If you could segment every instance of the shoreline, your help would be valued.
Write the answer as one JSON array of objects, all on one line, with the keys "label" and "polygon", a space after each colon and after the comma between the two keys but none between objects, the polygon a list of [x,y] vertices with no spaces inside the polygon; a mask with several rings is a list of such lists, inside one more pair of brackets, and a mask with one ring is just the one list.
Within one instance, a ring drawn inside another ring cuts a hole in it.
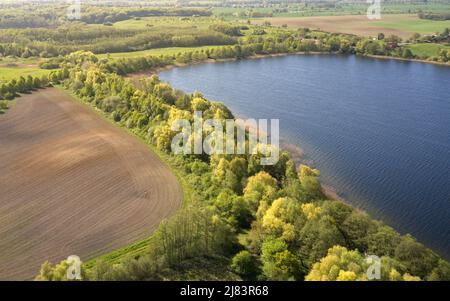
[{"label": "shoreline", "polygon": [[[254,60],[275,57],[282,57],[294,55],[341,55],[340,53],[334,52],[303,52],[267,54],[259,54],[243,58],[209,59],[202,61],[187,63],[176,63],[162,67],[155,68],[147,71],[136,72],[126,75],[125,78],[134,79],[138,79],[146,76],[157,75],[161,72],[171,70],[175,68],[182,68],[194,65],[220,63],[231,62],[241,60]],[[310,166],[312,162],[308,162],[303,159],[304,151],[299,145],[281,142],[280,150],[287,151],[296,165],[303,164]],[[393,60],[412,62],[433,64],[434,65],[450,67],[450,64],[446,63],[416,59],[410,59],[398,57],[378,55],[341,54],[343,55],[359,57],[372,59]],[[354,206],[339,195],[336,188],[331,185],[321,183],[323,192],[328,199],[341,201],[349,205]],[[238,114],[234,118],[242,118]],[[284,139],[280,137],[282,142]]]},{"label": "shoreline", "polygon": [[383,55],[370,55],[348,54],[343,54],[336,52],[320,52],[316,51],[310,52],[301,51],[299,52],[285,53],[263,54],[258,54],[247,57],[241,58],[235,58],[215,59],[209,58],[205,60],[187,63],[176,63],[162,67],[158,67],[147,71],[142,71],[130,73],[123,76],[126,78],[135,78],[141,76],[147,76],[159,73],[163,71],[167,71],[176,68],[181,68],[188,67],[194,65],[217,63],[231,62],[235,61],[244,60],[252,60],[276,57],[282,57],[294,55],[340,55],[351,56],[374,59],[391,60],[395,60],[409,62],[423,63],[435,65],[439,66],[450,67],[450,63],[441,62],[425,60],[421,59],[411,59],[399,57]]},{"label": "shoreline", "polygon": [[420,59],[411,59],[399,57],[390,56],[380,55],[360,55],[360,57],[365,57],[373,59],[393,60],[403,61],[408,62],[425,63],[440,66],[450,67],[450,63],[440,62],[436,61],[432,61]]},{"label": "shoreline", "polygon": [[[162,67],[160,67],[146,71],[131,73],[125,76],[125,78],[136,79],[146,76],[157,75],[163,71],[168,71],[177,68],[182,68],[194,65],[231,62],[241,60],[252,60],[276,57],[283,57],[293,55],[340,55],[340,53],[334,52],[308,52],[303,51],[301,52],[268,54],[259,54],[243,58],[211,59],[212,58],[202,61],[187,63],[176,63]],[[372,59],[393,60],[412,62],[433,64],[434,65],[450,67],[450,63],[439,62],[417,59],[411,59],[382,55],[369,55],[347,54],[343,54],[341,55],[359,57]],[[300,146],[295,144],[286,143],[283,147],[279,146],[281,150],[287,151],[296,165],[301,164],[311,165],[311,162],[307,162],[303,159],[304,153]],[[321,183],[322,188],[325,196],[331,200],[338,200],[343,202],[352,206],[349,202],[339,195],[336,188],[331,185]],[[234,118],[240,118],[237,114]]]},{"label": "shoreline", "polygon": [[[313,168],[313,162],[308,160],[304,158],[305,154],[305,150],[301,148],[300,144],[291,143],[287,142],[287,137],[282,137],[281,135],[280,140],[280,150],[288,152],[292,160],[297,166],[300,164],[306,165]],[[320,182],[323,192],[328,199],[332,200],[336,200],[344,202],[344,203],[355,207],[355,206],[351,204],[338,194],[337,188],[332,185],[323,183],[321,180]]]},{"label": "shoreline", "polygon": [[[389,226],[402,235],[404,235],[411,232],[399,231],[397,227],[391,226],[391,223],[386,223],[384,218],[378,216],[376,219],[373,214],[340,195],[336,187],[327,183],[321,182],[321,186],[326,199],[340,201],[354,208],[359,211],[367,213],[372,219],[379,220]],[[288,143],[286,137],[280,137],[280,149],[288,152],[291,158],[298,167],[299,163],[313,167],[314,166],[313,162],[309,162],[304,157],[304,151],[301,149],[300,144],[294,144]],[[218,60],[210,59],[204,61],[185,64],[175,64],[166,66],[161,68],[157,68],[150,71],[144,72],[134,73],[133,77],[159,73],[165,71],[175,68],[187,67],[191,65],[205,64],[227,62],[241,60],[236,58]],[[303,52],[297,53],[286,53],[263,55],[258,55],[245,58],[243,59],[258,59],[274,57],[282,57],[290,55],[314,55],[318,54],[323,55],[338,55],[337,53],[311,52],[307,53]],[[431,64],[450,67],[450,64],[438,62],[416,60],[412,60],[401,58],[385,56],[365,56],[353,55],[356,57],[366,57],[370,59],[393,59],[401,61],[408,61],[424,63],[433,63]],[[444,258],[447,258],[440,248],[429,248]],[[417,241],[429,247],[429,244],[421,240],[417,239],[416,235],[413,235]],[[232,111],[236,118],[243,118],[238,112]]]},{"label": "shoreline", "polygon": [[136,78],[142,76],[150,76],[165,71],[171,70],[175,68],[182,68],[191,66],[196,65],[206,64],[221,63],[237,61],[244,60],[253,60],[269,58],[274,57],[282,57],[294,55],[332,55],[337,53],[321,52],[294,52],[292,53],[287,53],[265,54],[259,54],[243,58],[235,58],[215,59],[211,59],[211,58],[201,61],[186,63],[176,63],[168,65],[163,67],[159,67],[151,69],[144,71],[133,72],[125,75],[124,78]]}]

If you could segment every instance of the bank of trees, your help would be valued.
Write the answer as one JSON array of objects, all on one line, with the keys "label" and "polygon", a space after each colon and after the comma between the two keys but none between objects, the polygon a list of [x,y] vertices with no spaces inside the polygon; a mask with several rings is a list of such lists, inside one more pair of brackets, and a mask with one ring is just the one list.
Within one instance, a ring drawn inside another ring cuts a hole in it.
[{"label": "bank of trees", "polygon": [[[42,7],[24,9],[15,7],[14,9],[0,8],[0,56],[35,57],[54,57],[60,55],[65,55],[78,50],[87,50],[96,53],[135,51],[156,48],[176,46],[180,47],[210,45],[226,45],[238,43],[235,38],[211,29],[200,29],[195,26],[153,26],[146,28],[118,28],[111,26],[97,26],[89,25],[85,23],[106,23],[110,25],[117,21],[150,16],[158,17],[162,16],[186,18],[190,17],[207,16],[211,14],[208,10],[184,8],[110,8],[82,5],[81,20],[66,21],[66,7],[51,6],[46,9]],[[48,20],[48,23],[43,23],[38,20]],[[34,13],[30,13],[33,9]]]},{"label": "bank of trees", "polygon": [[216,60],[227,59],[241,59],[250,57],[256,55],[264,55],[285,53],[306,52],[327,52],[352,53],[355,51],[352,46],[354,42],[351,38],[331,34],[325,36],[321,39],[305,38],[303,39],[292,35],[278,37],[274,36],[253,38],[248,38],[235,45],[216,47],[205,50],[189,51],[181,52],[175,55],[138,57],[134,58],[128,58],[106,61],[101,66],[104,70],[122,75],[129,73],[147,70],[177,63],[181,63],[185,64],[204,61],[210,59]]},{"label": "bank of trees", "polygon": [[95,24],[113,23],[134,18],[149,17],[174,16],[186,17],[197,16],[211,16],[212,12],[206,9],[186,8],[113,8],[109,8],[90,6],[86,6],[81,16],[81,21],[88,23]]},{"label": "bank of trees", "polygon": [[49,82],[47,75],[39,76],[33,76],[29,75],[25,77],[22,76],[17,79],[13,79],[6,83],[0,83],[0,100],[11,100],[19,95],[24,93],[28,93],[36,89],[47,87]]},{"label": "bank of trees", "polygon": [[0,114],[3,114],[9,107],[8,102],[4,100],[0,100]]},{"label": "bank of trees", "polygon": [[418,17],[421,19],[435,20],[439,21],[450,20],[450,13],[435,13],[437,12],[431,13],[426,13],[422,12],[418,14]]},{"label": "bank of trees", "polygon": [[241,29],[245,29],[246,27],[248,30],[248,27],[242,26],[231,25],[224,23],[226,24],[218,24],[212,25],[211,24],[210,29],[223,33],[227,35],[234,36],[242,36]]},{"label": "bank of trees", "polygon": [[[79,53],[83,62],[71,68],[62,83],[85,101],[101,110],[114,121],[136,133],[161,150],[169,154],[168,159],[173,167],[180,172],[190,190],[187,208],[160,226],[150,243],[147,252],[138,258],[130,258],[114,264],[100,262],[93,268],[85,270],[85,279],[104,280],[131,280],[180,279],[179,271],[189,269],[189,276],[202,269],[207,262],[215,264],[216,268],[225,270],[223,278],[232,279],[238,276],[245,279],[290,280],[367,280],[366,272],[367,268],[366,255],[376,255],[382,259],[382,280],[450,280],[450,265],[410,236],[402,236],[391,228],[344,203],[327,199],[318,180],[319,172],[303,164],[297,168],[287,153],[281,151],[279,161],[273,166],[259,165],[262,153],[235,155],[209,155],[205,153],[194,155],[171,155],[170,147],[172,139],[177,132],[171,130],[171,123],[177,119],[193,120],[193,111],[202,110],[204,118],[228,119],[234,117],[223,104],[208,101],[198,92],[188,95],[171,87],[154,76],[142,81],[139,89],[116,73],[107,62],[97,61],[90,55]],[[51,279],[61,266],[53,266],[46,263],[41,270],[40,280]],[[204,128],[204,134],[211,133]]]},{"label": "bank of trees", "polygon": [[[366,214],[357,211],[349,206],[337,201],[310,201],[306,203],[302,203],[292,198],[282,197],[260,206],[256,220],[253,224],[248,236],[247,248],[256,254],[261,256],[262,278],[272,280],[294,280],[304,276],[306,280],[367,280],[367,270],[369,265],[366,261],[368,255],[375,255],[381,258],[382,280],[410,280],[413,274],[417,279],[427,280],[434,279],[435,275],[449,272],[449,264],[441,265],[439,257],[409,236],[401,236],[391,228],[379,222],[370,219]],[[275,261],[276,255],[281,256],[289,256],[291,262],[297,262],[298,269],[294,270],[280,269],[281,261]],[[266,260],[264,255],[268,247],[277,249],[275,253],[270,260]],[[341,262],[346,262],[346,266],[340,266]]]},{"label": "bank of trees", "polygon": [[115,8],[85,4],[81,6],[81,19],[67,20],[67,6],[54,4],[42,5],[27,5],[19,6],[12,4],[0,8],[0,56],[32,57],[54,57],[60,55],[65,55],[78,50],[87,50],[96,53],[135,51],[156,48],[176,46],[180,47],[210,45],[226,45],[238,43],[235,39],[230,36],[211,29],[200,29],[195,26],[188,27],[154,26],[148,28],[128,29],[123,28],[119,29],[111,26],[94,26],[85,24],[87,23],[112,25],[113,22],[144,17],[169,17],[190,18],[211,16],[211,11],[206,9],[186,8],[169,8],[129,7]]},{"label": "bank of trees", "polygon": [[[73,21],[67,17],[67,9],[70,3],[61,5],[54,3],[43,3],[39,5],[33,4],[21,3],[18,5],[11,3],[9,4],[3,4],[0,8],[0,28],[46,28],[58,26]],[[139,7],[135,6],[115,8],[100,5],[82,4],[80,14],[80,20],[74,20],[92,24],[99,24],[112,23],[135,18],[148,17],[175,16],[183,17],[198,16],[211,16],[212,12],[208,9],[188,8],[171,8]]]},{"label": "bank of trees", "polygon": [[30,29],[9,29],[0,31],[0,56],[13,56],[25,58],[30,57],[54,57],[68,54],[75,51],[82,50],[91,51],[98,54],[103,53],[125,52],[168,47],[187,47],[211,45],[229,45],[236,44],[237,40],[233,37],[213,30],[188,28],[175,28],[169,29],[155,28],[151,31],[147,30],[117,29],[113,27],[92,27],[79,24],[63,26],[53,29],[42,28]]},{"label": "bank of trees", "polygon": [[24,3],[16,3],[13,2],[9,3],[2,3],[0,10],[0,29],[5,28],[31,28],[55,26],[60,23],[60,17],[66,12],[59,7],[55,6],[50,9],[44,5],[38,7]]}]

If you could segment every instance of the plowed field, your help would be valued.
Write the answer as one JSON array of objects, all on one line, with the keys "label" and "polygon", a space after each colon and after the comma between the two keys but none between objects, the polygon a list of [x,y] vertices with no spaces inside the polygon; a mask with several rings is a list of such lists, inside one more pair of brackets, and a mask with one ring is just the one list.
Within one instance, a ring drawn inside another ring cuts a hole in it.
[{"label": "plowed field", "polygon": [[18,98],[17,104],[0,117],[0,280],[31,279],[38,273],[41,264],[47,259],[54,263],[76,254],[83,261],[147,237],[152,233],[162,220],[176,211],[182,201],[182,189],[177,179],[165,164],[139,140],[104,120],[89,108],[75,101],[63,91],[53,88],[49,88]]}]

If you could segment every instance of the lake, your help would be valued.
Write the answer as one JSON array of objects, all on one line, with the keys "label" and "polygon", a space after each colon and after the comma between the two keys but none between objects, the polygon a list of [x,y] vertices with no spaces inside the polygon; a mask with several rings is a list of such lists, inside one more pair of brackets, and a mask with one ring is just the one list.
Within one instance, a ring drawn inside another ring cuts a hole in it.
[{"label": "lake", "polygon": [[409,233],[444,257],[450,258],[450,67],[427,64],[392,60],[373,59],[353,56],[303,55],[288,56],[188,66],[160,72],[161,79],[186,92],[201,91],[207,99],[222,101],[238,116],[250,118],[279,118],[280,130],[284,141],[297,145],[304,151],[304,161],[321,170],[321,182],[331,186],[347,202],[392,226],[401,233]]}]

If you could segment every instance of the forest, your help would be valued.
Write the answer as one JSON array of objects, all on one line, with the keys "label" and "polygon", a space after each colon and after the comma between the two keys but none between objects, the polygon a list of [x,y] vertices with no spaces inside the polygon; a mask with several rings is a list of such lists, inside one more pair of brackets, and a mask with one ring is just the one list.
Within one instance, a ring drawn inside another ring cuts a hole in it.
[{"label": "forest", "polygon": [[237,43],[237,41],[232,37],[213,30],[195,29],[196,28],[155,29],[150,31],[146,30],[118,29],[104,26],[100,27],[92,27],[86,26],[81,32],[79,29],[80,25],[69,24],[65,26],[54,29],[27,29],[21,30],[11,29],[3,30],[0,40],[0,54],[3,56],[13,56],[25,58],[32,57],[41,57],[45,58],[54,57],[61,55],[65,55],[78,50],[88,50],[98,54],[105,53],[134,51],[157,48],[172,47],[181,47],[211,45],[228,45]]},{"label": "forest", "polygon": [[[89,24],[110,24],[116,22],[133,18],[148,17],[175,16],[181,17],[198,16],[211,16],[211,11],[205,9],[185,8],[115,8],[107,9],[92,5],[83,5],[81,13],[81,19],[75,21],[80,21]],[[51,27],[73,21],[68,19],[66,15],[66,5],[61,5],[35,6],[31,4],[28,5],[24,4],[19,6],[12,5],[3,9],[0,18],[0,28],[36,28]]]},{"label": "forest", "polygon": [[195,16],[211,16],[211,11],[203,9],[175,8],[140,8],[130,9],[132,8],[123,9],[119,8],[106,11],[102,8],[98,8],[91,6],[84,7],[85,12],[82,15],[81,21],[91,24],[97,24],[112,23],[133,18],[149,17],[172,16],[186,17]]}]

